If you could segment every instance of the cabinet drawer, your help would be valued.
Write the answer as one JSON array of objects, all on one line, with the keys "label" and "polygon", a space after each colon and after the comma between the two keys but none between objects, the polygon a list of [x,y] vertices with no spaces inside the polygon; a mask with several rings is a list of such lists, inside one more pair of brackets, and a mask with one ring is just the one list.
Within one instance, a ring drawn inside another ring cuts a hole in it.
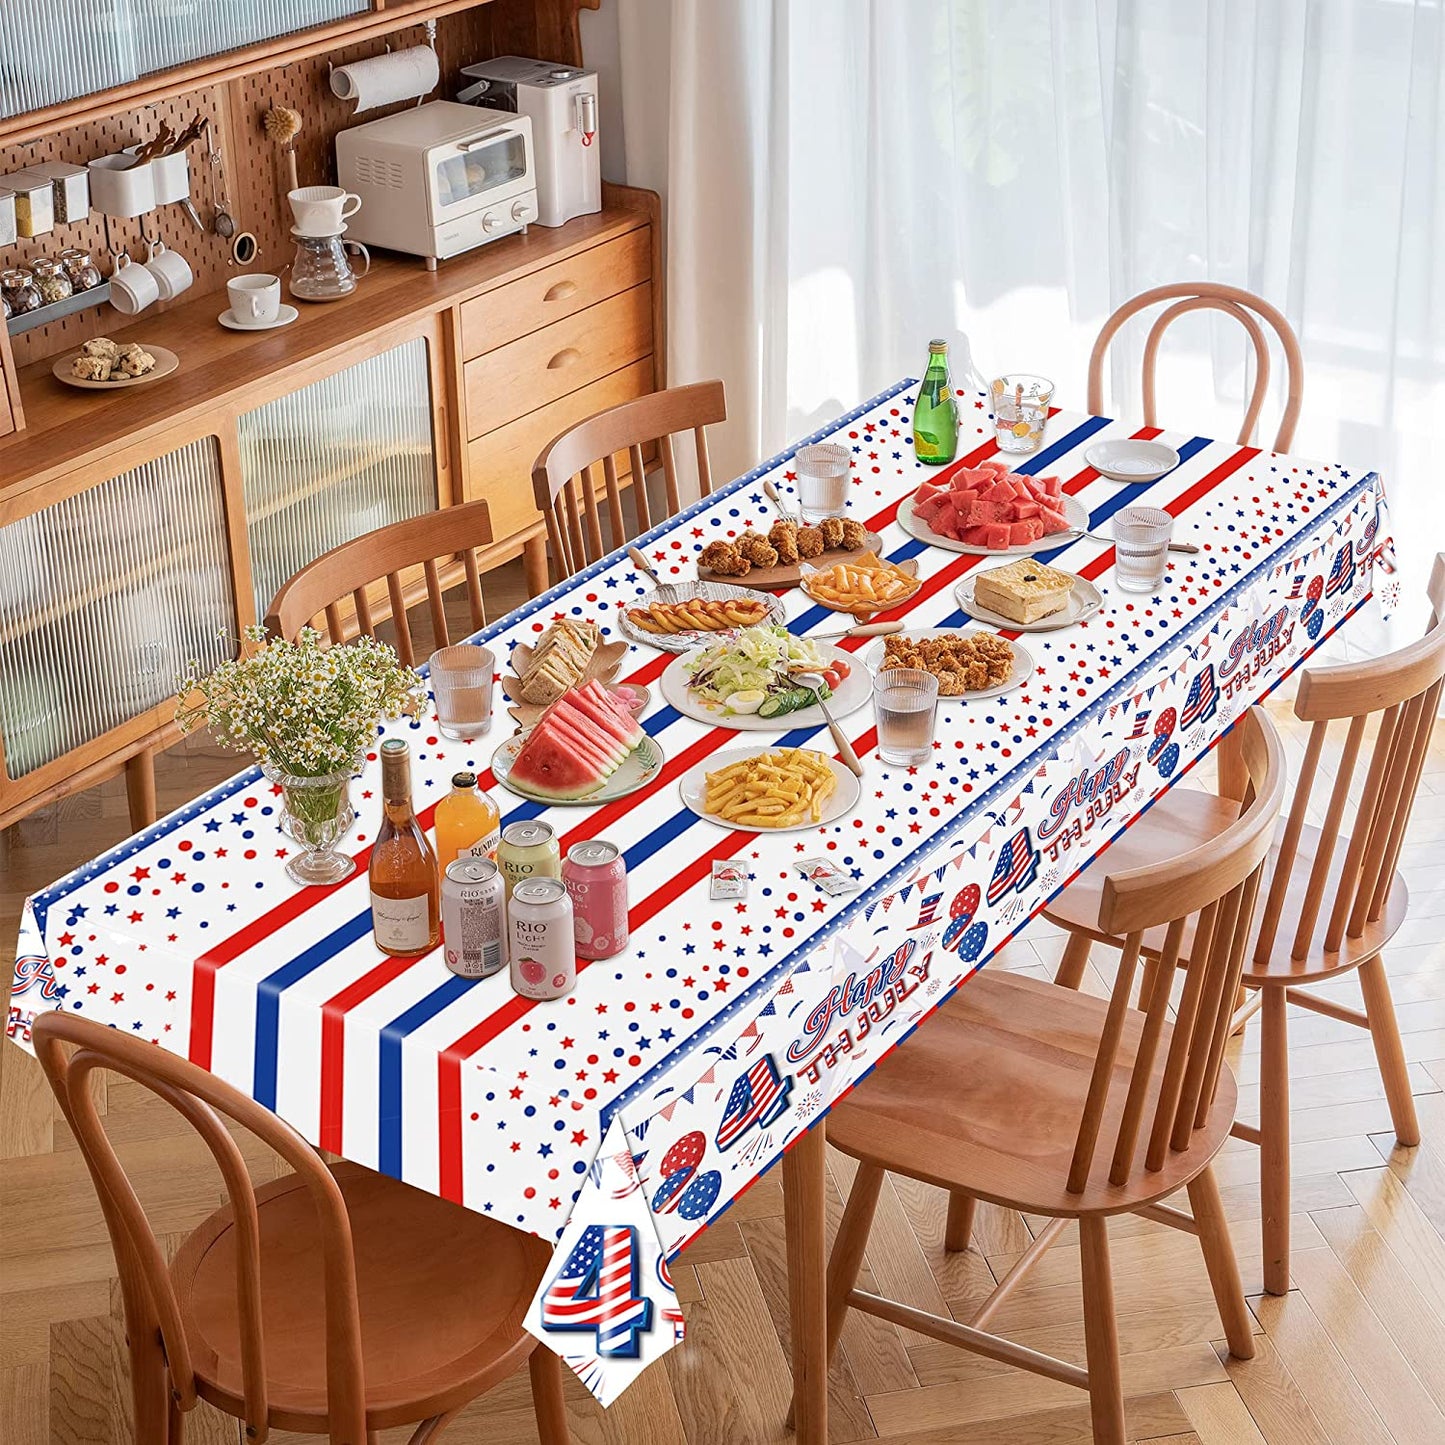
[{"label": "cabinet drawer", "polygon": [[468,439],[475,438],[550,403],[651,353],[652,345],[652,285],[644,283],[466,363],[464,370]]},{"label": "cabinet drawer", "polygon": [[[544,446],[568,427],[607,408],[649,393],[655,388],[650,357],[619,370],[469,443],[465,493],[467,500],[486,499],[489,504],[494,535],[499,539],[535,524],[541,518],[533,502],[531,469]],[[627,457],[619,454],[619,476],[626,469]],[[600,466],[594,475],[601,477]]]},{"label": "cabinet drawer", "polygon": [[460,307],[463,358],[467,361],[651,279],[651,228],[642,227],[615,240],[599,245],[468,301]]}]

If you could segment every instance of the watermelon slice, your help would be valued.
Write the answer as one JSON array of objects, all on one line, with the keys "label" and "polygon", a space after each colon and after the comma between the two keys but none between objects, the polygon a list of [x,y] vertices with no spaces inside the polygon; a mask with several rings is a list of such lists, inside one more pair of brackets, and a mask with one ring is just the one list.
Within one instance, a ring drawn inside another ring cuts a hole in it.
[{"label": "watermelon slice", "polygon": [[1014,522],[1009,526],[1010,546],[1028,545],[1040,539],[1044,535],[1042,522],[1034,518]]},{"label": "watermelon slice", "polygon": [[575,749],[585,760],[605,775],[616,768],[625,754],[613,740],[591,735],[584,726],[580,726],[566,713],[554,710],[537,725],[546,727],[548,735]]},{"label": "watermelon slice", "polygon": [[574,708],[629,750],[637,746],[642,737],[642,729],[633,715],[621,709],[599,681],[594,679],[572,694],[570,700]]},{"label": "watermelon slice", "polygon": [[927,501],[931,498],[947,494],[948,488],[938,483],[925,480],[920,483],[915,493],[915,512],[919,505]]},{"label": "watermelon slice", "polygon": [[1041,509],[1041,516],[1044,523],[1046,534],[1057,531],[1068,530],[1070,525],[1066,516],[1061,510],[1055,510],[1052,506],[1043,505]]},{"label": "watermelon slice", "polygon": [[1010,525],[1006,523],[996,523],[987,525],[981,528],[986,540],[981,544],[993,550],[1000,550],[1012,545],[1010,537],[1011,531]]},{"label": "watermelon slice", "polygon": [[596,679],[581,687],[567,691],[551,705],[525,739],[512,764],[511,778],[523,791],[561,799],[583,798],[600,789],[642,740],[643,733],[632,714],[622,711]]},{"label": "watermelon slice", "polygon": [[934,495],[921,501],[914,499],[913,514],[927,525],[939,531],[937,520],[941,514],[946,513],[951,517],[953,509],[948,494]]},{"label": "watermelon slice", "polygon": [[988,487],[982,494],[982,499],[988,501],[1008,502],[1014,500],[1015,496],[1012,484],[1006,480],[1000,479]]},{"label": "watermelon slice", "polygon": [[554,730],[539,723],[527,737],[513,762],[510,779],[519,787],[541,796],[569,799],[585,797],[601,788],[615,767],[604,771],[591,763],[566,741],[554,735]]},{"label": "watermelon slice", "polygon": [[1062,479],[1056,475],[1041,479],[1044,489],[1048,496],[1056,498],[1062,496]]},{"label": "watermelon slice", "polygon": [[971,546],[986,547],[990,545],[988,538],[989,528],[982,526],[969,526],[963,530],[960,540]]},{"label": "watermelon slice", "polygon": [[1015,520],[1023,520],[1040,517],[1041,512],[1041,505],[1036,501],[1019,502],[1014,509]]}]

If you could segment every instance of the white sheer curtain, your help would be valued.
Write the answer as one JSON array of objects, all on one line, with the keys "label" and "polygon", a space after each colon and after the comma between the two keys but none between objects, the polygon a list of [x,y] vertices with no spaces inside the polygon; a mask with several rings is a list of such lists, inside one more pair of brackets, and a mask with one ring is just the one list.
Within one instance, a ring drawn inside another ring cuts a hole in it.
[{"label": "white sheer curtain", "polygon": [[[628,180],[667,194],[672,376],[723,375],[735,421],[718,440],[723,462],[734,471],[922,364],[930,335],[953,338],[956,376],[1023,368],[1052,376],[1064,405],[1082,407],[1087,354],[1102,319],[1125,298],[1162,281],[1205,278],[1243,285],[1281,304],[1300,334],[1306,360],[1306,400],[1294,450],[1382,470],[1390,484],[1409,585],[1417,588],[1428,550],[1445,545],[1439,416],[1445,409],[1445,24],[1441,0],[617,0]],[[1160,407],[1168,424],[1224,437],[1237,430],[1247,378],[1244,339],[1227,320],[1192,316],[1175,325],[1161,361]],[[1113,412],[1137,416],[1140,333],[1129,330],[1115,351]],[[1276,395],[1261,427],[1267,441],[1279,415]]]}]

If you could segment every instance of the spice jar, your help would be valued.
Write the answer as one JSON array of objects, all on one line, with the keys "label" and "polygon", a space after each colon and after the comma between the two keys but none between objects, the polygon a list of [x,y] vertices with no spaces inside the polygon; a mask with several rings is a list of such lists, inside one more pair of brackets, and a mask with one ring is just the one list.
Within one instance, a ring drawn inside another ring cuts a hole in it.
[{"label": "spice jar", "polygon": [[74,292],[73,282],[58,260],[38,258],[31,262],[30,269],[45,305],[62,301],[72,296]]},{"label": "spice jar", "polygon": [[67,247],[59,253],[59,259],[76,292],[91,290],[105,283],[99,268],[87,251],[79,247]]},{"label": "spice jar", "polygon": [[13,315],[21,315],[34,311],[44,305],[43,297],[33,275],[27,269],[13,268],[0,272],[0,292],[8,303]]}]

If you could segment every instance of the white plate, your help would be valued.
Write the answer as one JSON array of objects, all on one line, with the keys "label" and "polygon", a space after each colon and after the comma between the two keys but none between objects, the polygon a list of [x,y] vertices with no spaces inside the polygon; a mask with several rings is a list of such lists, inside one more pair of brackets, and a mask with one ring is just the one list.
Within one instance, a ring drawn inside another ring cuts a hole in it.
[{"label": "white plate", "polygon": [[977,620],[999,629],[1023,632],[1046,632],[1074,625],[1097,613],[1103,607],[1103,596],[1093,583],[1074,574],[1074,583],[1066,608],[1030,623],[1021,623],[978,604],[974,595],[974,584],[979,574],[973,573],[961,580],[954,589],[954,595],[962,610]]},{"label": "white plate", "polygon": [[747,625],[784,624],[786,615],[782,601],[768,593],[736,585],[702,581],[664,584],[619,607],[618,626],[632,640],[650,645],[667,652],[681,653],[717,640],[719,631],[691,631],[673,634],[659,634],[648,632],[632,623],[628,614],[631,608],[644,608],[653,603],[671,603],[695,600],[727,600],[733,598],[760,600],[767,605],[767,613],[758,623]]},{"label": "white plate", "polygon": [[289,325],[298,318],[300,313],[297,307],[282,302],[275,320],[268,322],[247,322],[237,318],[233,310],[229,309],[218,317],[219,324],[224,328],[237,331],[266,331]]},{"label": "white plate", "polygon": [[[995,687],[946,696],[940,692],[938,701],[942,704],[977,701],[998,696],[1019,686],[1033,674],[1035,665],[1032,655],[1017,641],[1010,640],[1014,663],[1013,670],[1008,679]],[[929,628],[917,629],[906,628],[895,636],[919,640],[952,635],[965,636],[985,630],[977,628]],[[887,637],[879,639],[864,655],[868,668],[875,673],[880,669],[886,651]]]},{"label": "white plate", "polygon": [[911,496],[900,505],[897,515],[898,524],[907,533],[917,539],[947,550],[971,555],[994,556],[1024,556],[1058,548],[1076,539],[1076,533],[1088,528],[1089,518],[1087,510],[1071,496],[1065,495],[1061,498],[1064,513],[1070,525],[1070,531],[1047,534],[1035,543],[999,549],[984,548],[960,542],[936,532],[914,514]]},{"label": "white plate", "polygon": [[[669,663],[659,679],[665,701],[685,716],[713,725],[743,731],[783,732],[805,727],[819,728],[827,726],[821,709],[815,705],[772,718],[764,718],[754,714],[726,714],[721,704],[711,704],[693,694],[687,686],[689,656],[679,656]],[[835,718],[840,718],[866,705],[871,695],[871,680],[854,655],[822,642],[815,644],[825,659],[846,661],[851,670],[829,700],[829,707]]]},{"label": "white plate", "polygon": [[614,800],[636,792],[649,785],[657,776],[666,760],[661,747],[651,736],[645,736],[643,741],[597,791],[581,798],[561,799],[535,793],[510,781],[512,765],[527,734],[517,734],[499,744],[491,759],[491,769],[498,782],[516,795],[550,806],[592,806]]},{"label": "white plate", "polygon": [[788,827],[757,828],[729,822],[705,811],[703,804],[706,792],[707,773],[721,770],[733,763],[774,751],[776,748],[744,748],[724,751],[695,766],[679,779],[679,789],[684,804],[697,815],[718,826],[737,831],[762,834],[809,831],[823,826],[847,814],[857,803],[861,792],[860,779],[841,763],[824,753],[818,753],[833,771],[836,782],[835,789],[824,805],[821,818],[816,822],[809,820]]},{"label": "white plate", "polygon": [[1164,444],[1151,441],[1122,439],[1099,442],[1088,448],[1084,455],[1089,466],[1111,480],[1132,483],[1142,483],[1157,480],[1180,464],[1178,452]]}]

